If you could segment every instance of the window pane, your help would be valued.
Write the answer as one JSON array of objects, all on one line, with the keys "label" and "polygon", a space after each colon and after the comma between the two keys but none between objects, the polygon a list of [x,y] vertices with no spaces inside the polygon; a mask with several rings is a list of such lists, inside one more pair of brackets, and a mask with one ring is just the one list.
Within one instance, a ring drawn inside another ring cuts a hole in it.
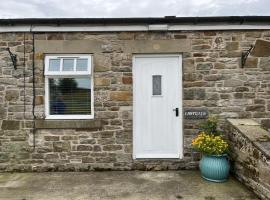
[{"label": "window pane", "polygon": [[87,71],[88,67],[88,59],[77,59],[77,62],[76,71]]},{"label": "window pane", "polygon": [[89,78],[49,78],[49,97],[50,115],[91,115],[91,82]]},{"label": "window pane", "polygon": [[153,95],[161,95],[161,90],[162,92],[161,87],[162,89],[161,80],[161,75],[153,75],[152,78],[152,87],[153,87],[152,89]]},{"label": "window pane", "polygon": [[73,71],[74,61],[74,59],[63,59],[63,71]]},{"label": "window pane", "polygon": [[47,70],[52,71],[60,71],[60,59],[50,59],[49,62],[49,69]]}]

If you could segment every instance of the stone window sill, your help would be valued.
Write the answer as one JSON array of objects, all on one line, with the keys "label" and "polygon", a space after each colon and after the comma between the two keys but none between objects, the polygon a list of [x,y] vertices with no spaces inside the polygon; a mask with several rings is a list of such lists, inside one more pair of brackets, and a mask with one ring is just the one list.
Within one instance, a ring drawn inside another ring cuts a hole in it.
[{"label": "stone window sill", "polygon": [[102,122],[101,120],[93,119],[91,120],[35,120],[35,125],[37,129],[95,129],[93,130],[101,129],[102,127]]}]

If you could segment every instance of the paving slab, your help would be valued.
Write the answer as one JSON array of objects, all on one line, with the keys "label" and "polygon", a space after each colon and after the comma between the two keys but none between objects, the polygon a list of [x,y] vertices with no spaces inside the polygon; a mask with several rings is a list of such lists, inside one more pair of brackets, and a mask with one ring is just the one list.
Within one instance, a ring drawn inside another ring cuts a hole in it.
[{"label": "paving slab", "polygon": [[181,199],[186,200],[257,200],[256,196],[244,186],[232,177],[225,183],[214,183],[203,180],[200,176],[199,171],[185,171],[155,171],[151,172],[143,171],[115,171],[93,172],[63,172],[41,173],[4,173],[0,174],[0,199],[3,200],[93,200],[168,200],[177,200]]}]

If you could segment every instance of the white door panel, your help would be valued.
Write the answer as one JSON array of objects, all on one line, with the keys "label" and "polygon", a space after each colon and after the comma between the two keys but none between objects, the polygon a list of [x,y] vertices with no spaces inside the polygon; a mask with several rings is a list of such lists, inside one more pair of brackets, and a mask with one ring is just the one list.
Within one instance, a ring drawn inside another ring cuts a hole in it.
[{"label": "white door panel", "polygon": [[[178,158],[182,157],[182,90],[181,55],[142,55],[134,57],[133,75],[134,79],[134,137],[134,158]],[[176,108],[179,108],[179,116],[172,110]],[[155,85],[155,89],[153,89],[153,79],[157,80]],[[160,92],[160,81],[161,79],[161,95]],[[157,76],[154,79],[153,76]]]}]

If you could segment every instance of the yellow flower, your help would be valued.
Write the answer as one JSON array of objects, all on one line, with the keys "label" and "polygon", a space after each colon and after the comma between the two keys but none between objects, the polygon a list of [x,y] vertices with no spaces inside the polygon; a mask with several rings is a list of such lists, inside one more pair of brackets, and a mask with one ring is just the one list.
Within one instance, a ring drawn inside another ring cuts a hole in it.
[{"label": "yellow flower", "polygon": [[210,154],[224,154],[228,149],[228,143],[224,140],[223,140],[221,136],[209,135],[204,133],[204,132],[200,132],[197,137],[192,140],[192,145],[194,149],[203,153]]}]

